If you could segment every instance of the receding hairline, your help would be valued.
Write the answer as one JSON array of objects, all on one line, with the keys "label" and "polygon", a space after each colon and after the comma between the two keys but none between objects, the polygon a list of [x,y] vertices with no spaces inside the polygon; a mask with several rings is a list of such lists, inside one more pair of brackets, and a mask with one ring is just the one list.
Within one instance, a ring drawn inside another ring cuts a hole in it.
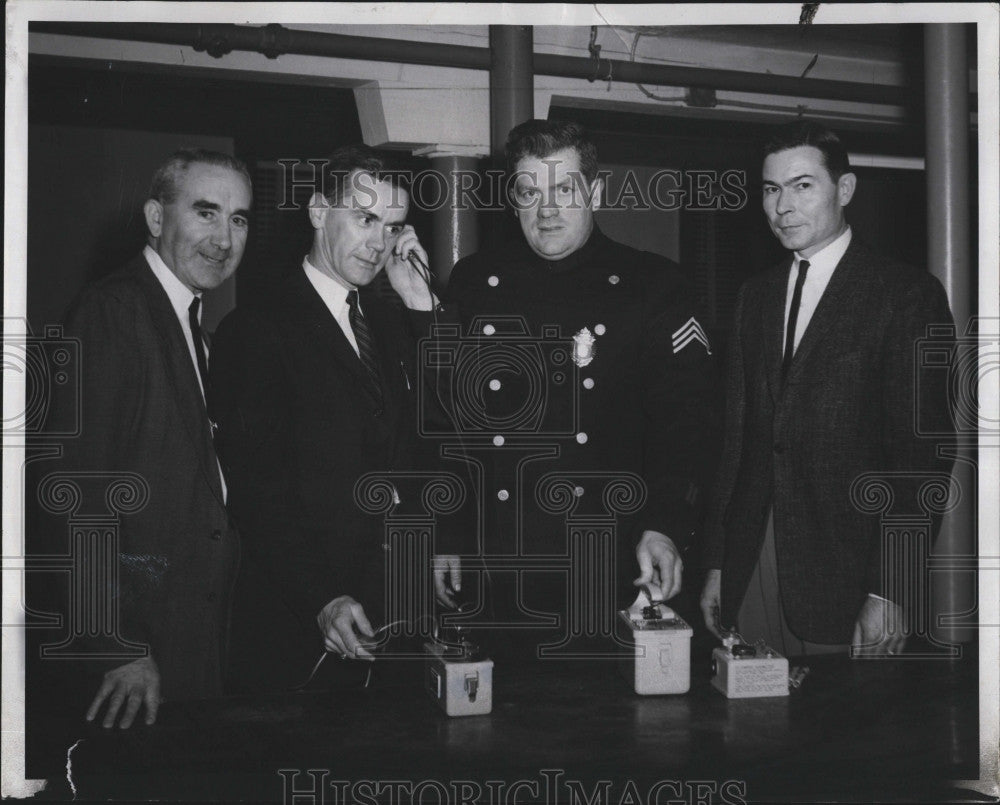
[{"label": "receding hairline", "polygon": [[[348,201],[357,197],[359,191],[366,189],[373,192],[381,185],[387,185],[390,189],[389,205],[386,209],[399,209],[391,203],[400,198],[398,194],[402,193],[404,216],[409,211],[410,197],[409,191],[398,180],[393,182],[391,174],[377,174],[364,167],[356,167],[347,172],[345,179],[345,191],[350,191],[339,195],[339,199],[335,201],[331,199],[329,195],[322,194],[331,207],[339,209],[357,209],[364,210],[369,208],[362,206],[348,206]],[[368,176],[372,183],[359,185],[355,183],[358,176]]]}]

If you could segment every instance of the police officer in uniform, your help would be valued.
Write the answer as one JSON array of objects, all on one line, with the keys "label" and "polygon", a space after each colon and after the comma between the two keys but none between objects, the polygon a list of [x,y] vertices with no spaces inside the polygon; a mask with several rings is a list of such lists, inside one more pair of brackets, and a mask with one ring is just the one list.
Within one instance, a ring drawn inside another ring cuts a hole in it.
[{"label": "police officer in uniform", "polygon": [[[533,645],[550,641],[545,625],[562,634],[574,631],[598,637],[617,607],[636,599],[636,585],[649,584],[655,598],[670,599],[680,591],[683,559],[700,521],[718,450],[716,435],[720,426],[718,382],[708,340],[695,315],[693,296],[675,262],[611,241],[594,224],[594,211],[600,206],[604,183],[597,175],[596,148],[578,124],[531,119],[512,130],[506,144],[509,195],[525,239],[461,259],[451,273],[446,302],[461,318],[465,352],[452,380],[450,405],[478,486],[483,517],[479,548],[485,560],[494,620],[511,627]],[[596,523],[592,535],[602,535],[611,516],[616,516],[614,544],[571,536],[568,523]]]}]

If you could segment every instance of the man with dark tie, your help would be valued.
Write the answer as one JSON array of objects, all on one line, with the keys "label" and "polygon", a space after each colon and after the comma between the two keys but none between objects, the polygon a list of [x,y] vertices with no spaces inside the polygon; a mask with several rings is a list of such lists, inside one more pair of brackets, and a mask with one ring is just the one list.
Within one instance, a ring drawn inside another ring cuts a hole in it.
[{"label": "man with dark tie", "polygon": [[746,283],[739,293],[728,359],[725,447],[711,510],[704,559],[708,572],[701,603],[706,623],[713,632],[736,625],[747,642],[761,638],[784,655],[836,651],[872,654],[899,653],[905,641],[902,569],[885,560],[879,521],[852,504],[852,483],[864,473],[882,473],[900,506],[917,506],[917,473],[948,474],[951,462],[937,456],[937,441],[918,435],[915,410],[941,434],[951,429],[947,389],[931,377],[918,376],[915,345],[931,325],[952,323],[945,292],[933,276],[876,254],[853,233],[844,213],[858,185],[843,145],[834,133],[811,121],[799,121],[778,129],[763,150],[763,205],[773,233],[792,254],[778,266]]},{"label": "man with dark tie", "polygon": [[[87,477],[132,478],[145,505],[120,517],[117,568],[106,591],[84,590],[94,600],[110,600],[117,609],[118,634],[83,638],[74,647],[79,654],[106,655],[124,645],[147,654],[135,659],[82,659],[66,668],[104,671],[102,682],[92,682],[87,719],[127,729],[142,711],[146,723],[154,723],[160,700],[199,699],[221,695],[231,595],[239,556],[238,535],[227,513],[225,481],[216,455],[206,400],[208,347],[201,329],[201,296],[227,279],[239,265],[247,239],[252,184],[244,163],[228,155],[199,149],[176,152],[156,171],[144,209],[149,244],[129,265],[85,289],[67,316],[66,336],[79,340],[81,361],[80,436],[66,441],[64,457],[44,469],[78,479]],[[62,671],[63,660],[51,660],[44,669]]]},{"label": "man with dark tie", "polygon": [[[382,158],[364,146],[338,148],[325,167],[324,186],[311,197],[308,213],[313,230],[312,249],[265,305],[241,306],[223,322],[214,340],[211,394],[220,425],[220,449],[230,474],[231,508],[245,542],[234,611],[231,680],[233,690],[276,690],[305,684],[316,666],[319,684],[332,682],[330,662],[321,669],[315,665],[325,650],[340,658],[371,658],[367,643],[383,620],[385,552],[384,521],[362,510],[355,496],[355,484],[364,474],[427,468],[416,426],[414,342],[407,318],[368,287],[383,267],[408,308],[430,318],[436,298],[408,261],[412,251],[426,265],[427,257],[413,229],[406,224],[409,196]],[[459,588],[458,557],[442,551],[435,561],[434,579],[439,600],[449,601],[446,581]]]}]

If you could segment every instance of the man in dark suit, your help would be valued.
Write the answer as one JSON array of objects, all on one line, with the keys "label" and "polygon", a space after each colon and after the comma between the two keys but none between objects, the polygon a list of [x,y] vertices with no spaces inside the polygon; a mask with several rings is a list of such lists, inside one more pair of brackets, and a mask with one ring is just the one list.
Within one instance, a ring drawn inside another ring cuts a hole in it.
[{"label": "man in dark suit", "polygon": [[[219,285],[237,269],[245,247],[251,201],[251,181],[243,163],[225,154],[196,150],[176,152],[156,171],[144,212],[149,234],[147,247],[129,265],[85,290],[68,316],[66,336],[81,339],[81,437],[67,441],[64,457],[52,469],[81,478],[101,474],[111,478],[128,473],[149,497],[142,509],[119,518],[118,583],[107,592],[119,610],[120,639],[149,651],[132,662],[85,660],[84,669],[107,668],[86,717],[92,721],[104,706],[103,726],[128,728],[144,706],[146,723],[154,723],[160,699],[194,699],[221,695],[230,598],[239,552],[237,533],[225,509],[225,484],[213,445],[212,430],[204,398],[207,351],[200,329],[201,294]],[[106,651],[108,641],[93,640],[79,644],[84,653]]]},{"label": "man in dark suit", "polygon": [[706,623],[713,632],[736,623],[748,642],[761,637],[785,655],[837,649],[876,654],[900,652],[904,641],[904,613],[898,600],[906,582],[884,561],[879,520],[852,504],[852,483],[865,472],[883,473],[901,506],[917,506],[916,472],[947,474],[951,463],[937,456],[935,440],[919,437],[914,411],[933,423],[933,432],[947,432],[951,426],[946,387],[916,373],[915,345],[931,325],[952,323],[946,296],[936,278],[875,254],[852,233],[844,214],[858,183],[837,135],[814,123],[801,121],[779,129],[766,147],[763,168],[763,206],[773,232],[792,255],[775,268],[747,282],[739,293],[728,363],[725,445],[704,554],[708,574],[701,602]]},{"label": "man in dark suit", "polygon": [[[361,146],[336,151],[326,166],[324,191],[313,194],[308,213],[315,234],[309,254],[295,267],[266,307],[241,306],[222,323],[216,336],[212,372],[213,399],[219,417],[221,451],[231,473],[231,509],[241,529],[245,547],[237,589],[233,634],[232,688],[238,690],[274,690],[305,683],[324,650],[342,658],[371,658],[368,644],[382,618],[385,554],[384,521],[358,506],[354,485],[367,472],[407,471],[421,466],[421,444],[416,437],[414,348],[405,317],[367,287],[383,268],[408,307],[429,318],[436,299],[406,259],[414,252],[426,264],[427,257],[412,227],[405,224],[409,196],[374,152]],[[456,589],[459,584],[457,556],[443,555],[434,569],[438,596],[446,602],[445,572]],[[316,680],[331,682],[329,662]]]}]

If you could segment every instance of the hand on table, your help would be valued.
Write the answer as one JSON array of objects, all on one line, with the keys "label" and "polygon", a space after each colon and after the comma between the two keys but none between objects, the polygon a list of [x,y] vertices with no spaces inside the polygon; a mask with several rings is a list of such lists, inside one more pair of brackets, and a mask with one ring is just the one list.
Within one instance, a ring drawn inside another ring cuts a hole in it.
[{"label": "hand on table", "polygon": [[456,593],[461,591],[461,561],[458,555],[435,555],[433,562],[433,576],[436,596],[439,602],[451,608],[456,608],[456,603],[449,593],[449,588]]},{"label": "hand on table", "polygon": [[86,714],[86,721],[93,721],[104,702],[107,701],[107,709],[102,724],[104,728],[112,728],[123,704],[125,708],[118,726],[122,729],[127,729],[131,726],[143,703],[146,710],[145,723],[151,726],[155,721],[160,700],[160,675],[155,661],[149,656],[134,661],[106,672],[101,685]]},{"label": "hand on table", "polygon": [[358,633],[365,637],[374,638],[374,632],[361,604],[351,597],[344,595],[331,600],[317,615],[317,623],[324,638],[326,650],[344,657],[373,660],[373,656],[366,648]]},{"label": "hand on table", "polygon": [[720,619],[721,615],[721,569],[709,569],[707,573],[700,601],[700,606],[706,627],[717,638],[722,639]]},{"label": "hand on table", "polygon": [[868,596],[857,617],[853,631],[851,656],[877,656],[894,655],[901,652],[907,639],[903,631],[904,615],[902,608],[896,603],[880,598]]}]

